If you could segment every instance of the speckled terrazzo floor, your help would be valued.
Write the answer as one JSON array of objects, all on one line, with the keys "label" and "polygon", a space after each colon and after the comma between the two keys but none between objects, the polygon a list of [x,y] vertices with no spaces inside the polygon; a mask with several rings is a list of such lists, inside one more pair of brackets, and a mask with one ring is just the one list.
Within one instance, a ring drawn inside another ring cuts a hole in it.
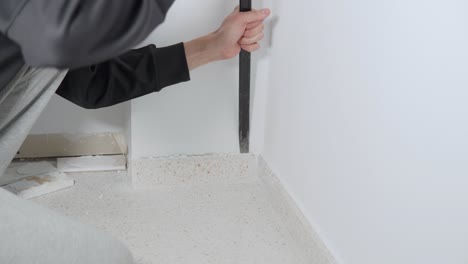
[{"label": "speckled terrazzo floor", "polygon": [[133,253],[137,264],[203,264],[211,263],[224,264],[254,264],[303,264],[308,263],[295,241],[284,226],[282,221],[271,206],[261,183],[255,180],[239,183],[224,183],[196,185],[186,185],[159,187],[147,190],[136,190],[132,188],[126,172],[102,172],[100,173],[82,173],[68,174],[77,181],[74,187],[34,199],[33,201],[42,204],[87,224],[93,225],[110,233],[125,243]]}]

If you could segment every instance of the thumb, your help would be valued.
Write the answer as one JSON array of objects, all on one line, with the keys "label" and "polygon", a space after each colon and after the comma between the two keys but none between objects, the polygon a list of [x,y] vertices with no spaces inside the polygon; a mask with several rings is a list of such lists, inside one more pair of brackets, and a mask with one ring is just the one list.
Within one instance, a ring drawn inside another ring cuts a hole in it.
[{"label": "thumb", "polygon": [[245,23],[251,23],[264,20],[266,18],[270,15],[270,9],[260,9],[262,10],[258,10],[246,12],[240,12],[239,15],[240,19]]}]

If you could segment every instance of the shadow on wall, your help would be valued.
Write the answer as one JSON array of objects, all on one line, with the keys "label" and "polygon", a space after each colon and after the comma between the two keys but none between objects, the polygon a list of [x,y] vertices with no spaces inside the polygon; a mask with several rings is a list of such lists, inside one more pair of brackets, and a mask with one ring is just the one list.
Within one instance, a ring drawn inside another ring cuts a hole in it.
[{"label": "shadow on wall", "polygon": [[267,102],[269,86],[271,76],[270,71],[271,58],[272,54],[271,49],[273,46],[274,32],[278,24],[280,19],[277,14],[279,9],[279,3],[275,0],[262,0],[258,1],[254,0],[253,3],[255,9],[270,8],[272,13],[270,17],[265,22],[264,39],[261,43],[261,49],[252,55],[252,72],[251,109],[251,130],[250,132],[251,152],[256,153],[260,153],[263,148],[265,135],[265,117],[267,113]]},{"label": "shadow on wall", "polygon": [[[272,15],[265,22],[265,29],[264,31],[265,37],[261,44],[261,49],[255,52],[254,58],[252,61],[252,80],[257,80],[258,62],[260,60],[268,59],[269,55],[273,42],[273,35],[274,29],[279,21],[279,17],[274,13],[274,7],[270,3],[271,1],[265,1],[261,0],[259,1],[253,1],[254,8],[257,9],[270,8],[272,11]],[[251,86],[255,89],[255,85]]]},{"label": "shadow on wall", "polygon": [[123,133],[125,124],[125,114],[127,110],[127,106],[126,103],[117,105],[111,107],[95,110],[89,110],[81,108],[66,100],[56,95],[54,96],[32,129],[31,134],[69,133],[86,133],[84,134],[111,132],[119,132]]}]

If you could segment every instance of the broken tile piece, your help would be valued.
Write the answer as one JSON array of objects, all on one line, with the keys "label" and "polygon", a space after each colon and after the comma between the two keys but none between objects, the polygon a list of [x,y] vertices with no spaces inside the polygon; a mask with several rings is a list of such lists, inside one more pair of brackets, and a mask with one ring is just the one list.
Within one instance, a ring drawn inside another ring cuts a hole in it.
[{"label": "broken tile piece", "polygon": [[44,161],[40,162],[30,162],[26,163],[20,162],[12,162],[5,172],[0,178],[0,186],[7,185],[20,180],[26,177],[39,175],[46,174],[57,171],[56,167],[49,162]]},{"label": "broken tile piece", "polygon": [[74,184],[74,180],[68,177],[65,173],[59,172],[53,172],[48,174],[29,176],[20,180],[5,186],[3,188],[15,194],[24,199],[29,199],[50,193],[73,186]]}]

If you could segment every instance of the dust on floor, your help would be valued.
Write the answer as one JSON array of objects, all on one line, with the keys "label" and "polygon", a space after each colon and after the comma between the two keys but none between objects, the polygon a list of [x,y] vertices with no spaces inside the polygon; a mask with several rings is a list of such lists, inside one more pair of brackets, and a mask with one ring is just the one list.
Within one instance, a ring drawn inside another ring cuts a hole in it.
[{"label": "dust on floor", "polygon": [[146,190],[133,190],[127,172],[91,172],[89,173],[69,173],[76,183],[74,187],[33,199],[33,201],[56,210],[79,221],[107,231],[125,243],[133,253],[137,264],[163,263],[180,264],[238,264],[304,264],[308,263],[303,253],[298,251],[298,246],[272,207],[260,182],[255,181],[243,183],[188,186],[175,186],[159,187]]}]

